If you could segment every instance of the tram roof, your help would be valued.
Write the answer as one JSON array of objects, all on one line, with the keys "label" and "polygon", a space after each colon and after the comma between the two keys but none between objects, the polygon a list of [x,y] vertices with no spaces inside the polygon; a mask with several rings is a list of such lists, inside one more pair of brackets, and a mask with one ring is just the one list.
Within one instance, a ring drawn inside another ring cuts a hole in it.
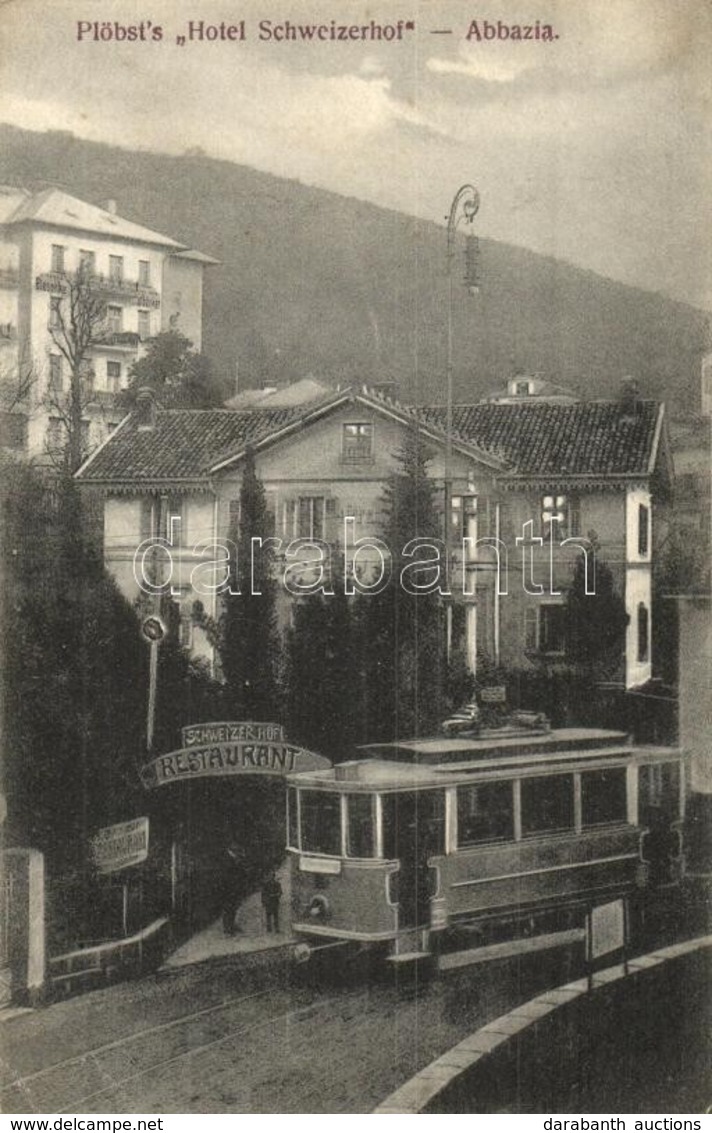
[{"label": "tram roof", "polygon": [[393,743],[365,745],[359,750],[371,758],[427,765],[510,757],[544,751],[552,753],[630,744],[630,737],[622,731],[593,728],[572,727],[539,732],[514,728],[508,733],[451,737],[447,736],[399,741]]},{"label": "tram roof", "polygon": [[[682,754],[676,749],[658,747],[632,748],[625,734],[586,729],[586,737],[606,737],[610,742],[553,750],[540,747],[522,752],[512,744],[506,753],[493,754],[491,742],[479,757],[464,758],[471,753],[471,747],[459,748],[461,758],[454,762],[420,764],[374,757],[342,763],[326,770],[298,773],[289,777],[291,783],[302,788],[353,792],[395,790],[405,791],[450,786],[479,780],[526,775],[563,773],[569,771],[648,761],[657,762],[677,759]],[[433,743],[442,741],[416,741],[420,744]],[[567,734],[582,730],[566,729]],[[451,752],[451,740],[446,749]],[[612,737],[617,737],[619,742],[614,743]]]}]

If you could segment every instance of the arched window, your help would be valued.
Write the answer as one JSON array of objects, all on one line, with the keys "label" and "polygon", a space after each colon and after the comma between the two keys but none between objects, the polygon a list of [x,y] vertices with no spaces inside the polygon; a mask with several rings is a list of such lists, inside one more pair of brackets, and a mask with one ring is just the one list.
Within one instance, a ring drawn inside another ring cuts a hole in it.
[{"label": "arched window", "polygon": [[643,602],[638,605],[637,626],[638,648],[638,662],[644,662],[648,660],[649,648],[649,613],[647,608]]}]

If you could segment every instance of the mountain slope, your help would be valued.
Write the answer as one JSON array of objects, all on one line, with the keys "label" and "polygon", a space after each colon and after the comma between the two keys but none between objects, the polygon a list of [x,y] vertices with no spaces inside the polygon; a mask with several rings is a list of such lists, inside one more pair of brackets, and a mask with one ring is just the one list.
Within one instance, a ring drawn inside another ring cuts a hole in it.
[{"label": "mountain slope", "polygon": [[[240,387],[257,384],[262,378],[302,377],[309,373],[333,381],[399,381],[402,398],[435,401],[444,396],[446,291],[444,230],[436,225],[352,199],[197,154],[178,157],[125,150],[84,141],[64,132],[34,133],[0,125],[0,180],[34,187],[46,180],[92,202],[115,197],[121,215],[163,232],[219,259],[222,265],[206,272],[204,348],[232,389],[238,368]],[[455,289],[454,328],[454,387],[456,400],[472,400],[498,385],[514,366],[544,373],[590,398],[614,395],[624,374],[634,374],[646,396],[667,396],[679,410],[696,408],[705,313],[660,295],[624,286],[584,270],[506,244],[483,240],[481,252],[482,293],[473,299],[462,286]]]}]

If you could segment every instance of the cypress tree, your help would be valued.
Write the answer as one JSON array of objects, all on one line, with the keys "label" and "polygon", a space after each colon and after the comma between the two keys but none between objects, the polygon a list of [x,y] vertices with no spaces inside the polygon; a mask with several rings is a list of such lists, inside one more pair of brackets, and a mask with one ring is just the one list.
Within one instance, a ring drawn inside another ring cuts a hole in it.
[{"label": "cypress tree", "polygon": [[[435,488],[428,476],[428,457],[418,428],[414,425],[406,434],[402,450],[397,455],[398,465],[387,481],[384,493],[384,520],[382,536],[391,552],[392,570],[388,584],[379,594],[364,597],[365,640],[367,644],[366,673],[369,739],[380,740],[426,734],[436,729],[446,710],[446,665],[444,608],[438,594],[433,592],[411,593],[401,582],[401,571],[413,561],[402,553],[412,539],[425,539],[440,544],[441,536],[439,517],[435,505]],[[422,584],[434,578],[430,573],[417,580]]]}]

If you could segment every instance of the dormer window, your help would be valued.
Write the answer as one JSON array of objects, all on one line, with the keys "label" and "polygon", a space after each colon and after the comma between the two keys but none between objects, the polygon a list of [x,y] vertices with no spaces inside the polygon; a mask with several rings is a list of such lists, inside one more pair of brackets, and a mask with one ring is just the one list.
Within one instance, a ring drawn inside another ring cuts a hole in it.
[{"label": "dormer window", "polygon": [[373,455],[373,425],[369,423],[348,423],[343,425],[342,438],[342,459],[344,463],[354,464],[371,462]]},{"label": "dormer window", "polygon": [[514,392],[516,396],[529,396],[531,391],[529,381],[525,380],[523,381],[516,381]]}]

